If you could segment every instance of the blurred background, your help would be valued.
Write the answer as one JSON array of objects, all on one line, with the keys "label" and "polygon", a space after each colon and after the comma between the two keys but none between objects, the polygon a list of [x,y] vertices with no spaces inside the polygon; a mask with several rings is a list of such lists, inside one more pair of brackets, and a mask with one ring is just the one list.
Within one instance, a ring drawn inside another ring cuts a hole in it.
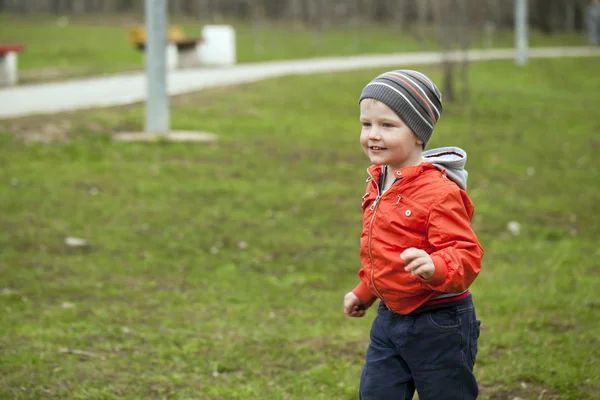
[{"label": "blurred background", "polygon": [[[168,0],[169,23],[179,26],[186,38],[199,38],[202,26],[209,24],[231,24],[237,31],[237,58],[239,62],[248,62],[323,56],[434,50],[442,48],[512,48],[514,41],[515,1],[511,0],[327,0]],[[142,67],[142,55],[132,50],[127,30],[144,24],[143,0],[1,0],[0,5],[1,38],[3,42],[25,42],[30,49],[19,57],[20,78],[21,82],[130,70]],[[587,45],[592,39],[589,27],[591,0],[530,0],[528,17],[529,43],[533,46]]]},{"label": "blurred background", "polygon": [[[169,0],[167,36],[180,58],[166,69],[173,94],[167,102],[171,131],[206,131],[215,135],[211,143],[180,143],[153,136],[133,143],[116,140],[123,133],[144,132],[149,110],[145,103],[146,11],[142,0],[0,0],[0,112],[0,399],[355,399],[374,309],[361,319],[348,319],[342,312],[342,298],[358,282],[361,205],[368,163],[359,144],[360,127],[357,100],[363,87],[376,76],[391,69],[412,68],[429,75],[442,90],[445,110],[428,147],[459,146],[468,152],[469,194],[477,209],[472,224],[486,252],[482,272],[471,288],[482,325],[475,370],[483,399],[600,399],[599,203],[600,95],[599,2],[574,0],[528,0],[525,20],[529,57],[516,63],[516,0]],[[214,27],[226,25],[233,34],[226,62],[204,65],[214,49]],[[332,56],[331,69],[310,69]],[[356,64],[356,55],[365,63],[377,56],[378,64]]]}]

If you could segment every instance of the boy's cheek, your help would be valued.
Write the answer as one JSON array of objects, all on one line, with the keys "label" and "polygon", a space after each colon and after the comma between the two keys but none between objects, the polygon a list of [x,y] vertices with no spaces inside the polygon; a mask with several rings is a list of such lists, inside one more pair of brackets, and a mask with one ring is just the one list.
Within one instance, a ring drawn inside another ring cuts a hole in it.
[{"label": "boy's cheek", "polygon": [[365,139],[361,136],[360,139],[360,143],[363,148],[363,149],[367,147],[367,140]]}]

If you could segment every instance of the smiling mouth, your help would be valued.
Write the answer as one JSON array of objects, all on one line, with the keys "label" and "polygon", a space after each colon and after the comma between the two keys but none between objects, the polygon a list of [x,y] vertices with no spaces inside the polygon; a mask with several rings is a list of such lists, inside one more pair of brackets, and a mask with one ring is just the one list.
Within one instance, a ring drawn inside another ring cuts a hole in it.
[{"label": "smiling mouth", "polygon": [[369,149],[372,150],[377,151],[386,150],[386,148],[375,146],[369,146]]}]

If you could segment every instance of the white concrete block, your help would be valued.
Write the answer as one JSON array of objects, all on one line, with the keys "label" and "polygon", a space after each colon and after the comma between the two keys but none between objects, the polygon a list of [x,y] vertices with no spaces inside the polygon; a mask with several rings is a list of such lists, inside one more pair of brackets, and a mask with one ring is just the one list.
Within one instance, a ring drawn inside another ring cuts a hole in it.
[{"label": "white concrete block", "polygon": [[[178,50],[176,45],[172,43],[168,43],[165,51],[166,63],[166,67],[168,71],[177,69],[179,66],[179,57]],[[148,51],[144,50],[144,57],[147,57],[147,52]]]},{"label": "white concrete block", "polygon": [[17,52],[9,52],[3,55],[0,55],[0,87],[5,86],[14,86],[18,83]]},{"label": "white concrete block", "polygon": [[179,66],[179,55],[178,50],[176,44],[172,43],[168,43],[166,51],[167,69],[169,70],[173,70],[178,68]]},{"label": "white concrete block", "polygon": [[199,41],[195,46],[179,49],[178,58],[179,56],[179,67],[185,68],[188,67],[196,67],[201,64],[200,57],[199,47],[201,47]]},{"label": "white concrete block", "polygon": [[202,29],[202,42],[199,49],[200,55],[200,60],[203,65],[220,66],[233,66],[236,62],[236,44],[235,31],[233,27],[228,25],[205,25]]}]

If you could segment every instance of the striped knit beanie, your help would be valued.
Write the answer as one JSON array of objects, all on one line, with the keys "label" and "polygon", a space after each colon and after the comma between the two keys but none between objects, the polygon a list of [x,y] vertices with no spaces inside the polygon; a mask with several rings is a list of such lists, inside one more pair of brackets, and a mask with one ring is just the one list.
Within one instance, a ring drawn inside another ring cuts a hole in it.
[{"label": "striped knit beanie", "polygon": [[434,83],[426,76],[419,72],[411,70],[397,70],[384,73],[373,80],[363,89],[359,102],[367,98],[375,99],[385,104],[393,110],[399,117],[424,143],[424,148],[431,137],[435,126],[439,120],[443,110],[441,93]]}]

